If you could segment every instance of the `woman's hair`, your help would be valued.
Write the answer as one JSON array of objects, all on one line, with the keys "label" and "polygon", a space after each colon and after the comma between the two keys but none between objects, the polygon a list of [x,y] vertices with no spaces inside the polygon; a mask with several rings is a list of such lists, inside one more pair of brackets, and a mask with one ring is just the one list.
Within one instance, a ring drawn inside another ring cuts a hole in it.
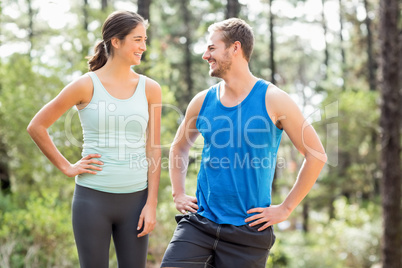
[{"label": "woman's hair", "polygon": [[128,11],[116,11],[109,15],[105,21],[102,27],[102,39],[104,39],[97,44],[94,49],[95,55],[87,57],[88,59],[89,70],[94,71],[100,68],[105,65],[109,56],[113,56],[113,49],[111,43],[111,39],[115,37],[122,41],[140,22],[146,27],[148,26],[148,22],[143,17],[138,14],[134,12]]},{"label": "woman's hair", "polygon": [[211,33],[216,31],[221,32],[222,36],[222,40],[225,44],[226,48],[232,45],[235,41],[240,41],[244,57],[249,63],[251,55],[253,51],[254,41],[254,37],[252,28],[243,20],[236,18],[231,18],[229,19],[215,23],[209,26],[208,31]]}]

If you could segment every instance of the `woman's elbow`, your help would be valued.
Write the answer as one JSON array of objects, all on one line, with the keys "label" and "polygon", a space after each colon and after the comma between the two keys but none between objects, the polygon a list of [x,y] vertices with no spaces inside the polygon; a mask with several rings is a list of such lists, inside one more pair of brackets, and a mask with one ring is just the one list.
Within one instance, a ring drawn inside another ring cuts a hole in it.
[{"label": "woman's elbow", "polygon": [[46,129],[46,128],[41,126],[37,124],[36,124],[34,120],[32,120],[28,125],[26,129],[29,135],[32,137],[36,136],[41,130],[42,129]]},{"label": "woman's elbow", "polygon": [[32,136],[35,131],[35,126],[32,121],[31,121],[28,125],[26,129],[29,135]]}]

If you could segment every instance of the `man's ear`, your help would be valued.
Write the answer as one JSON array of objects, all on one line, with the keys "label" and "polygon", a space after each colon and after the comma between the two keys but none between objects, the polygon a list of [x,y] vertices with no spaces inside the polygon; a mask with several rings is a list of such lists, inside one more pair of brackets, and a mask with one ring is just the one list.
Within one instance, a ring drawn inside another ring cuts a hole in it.
[{"label": "man's ear", "polygon": [[237,53],[240,51],[241,47],[241,43],[239,41],[235,41],[233,45],[234,47],[234,52]]}]

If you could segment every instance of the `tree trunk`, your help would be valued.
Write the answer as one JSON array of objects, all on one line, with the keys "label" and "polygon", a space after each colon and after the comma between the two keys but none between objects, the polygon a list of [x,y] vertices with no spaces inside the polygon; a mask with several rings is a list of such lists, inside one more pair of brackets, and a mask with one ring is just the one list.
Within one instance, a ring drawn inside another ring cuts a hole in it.
[{"label": "tree trunk", "polygon": [[1,140],[0,143],[0,188],[3,193],[10,193],[11,191],[11,183],[10,179],[8,166],[7,162],[9,161],[6,150],[6,146]]},{"label": "tree trunk", "polygon": [[28,56],[29,54],[29,59],[32,60],[31,55],[32,55],[31,51],[32,52],[34,46],[33,42],[34,44],[33,38],[34,40],[34,32],[33,28],[34,22],[34,11],[32,7],[32,0],[27,0],[28,10],[29,21],[28,32],[29,49]]},{"label": "tree trunk", "polygon": [[271,82],[274,84],[276,84],[275,76],[276,72],[275,57],[274,58],[275,53],[274,28],[274,19],[272,9],[272,4],[273,0],[269,0],[269,21],[270,41],[270,58],[271,78]]},{"label": "tree trunk", "polygon": [[[399,54],[399,80],[401,84],[402,82],[402,29],[400,29],[399,34]],[[400,121],[400,126],[402,126],[402,109],[400,109],[400,117],[399,115]],[[402,84],[398,85],[401,86],[401,85]],[[402,94],[401,91],[400,94]],[[400,100],[401,101],[402,103],[402,100]],[[401,18],[400,19],[401,21]]]},{"label": "tree trunk", "polygon": [[181,9],[185,27],[184,38],[185,36],[184,51],[184,78],[186,83],[187,89],[184,94],[184,99],[183,97],[184,104],[182,101],[182,107],[186,107],[186,106],[191,100],[193,96],[193,90],[192,67],[192,59],[191,61],[192,55],[190,46],[192,42],[191,29],[190,23],[191,21],[190,11],[188,9],[187,0],[181,0]]},{"label": "tree trunk", "polygon": [[240,9],[240,5],[238,1],[239,0],[227,0],[227,5],[226,16],[227,20],[229,18],[238,17],[239,15]]},{"label": "tree trunk", "polygon": [[89,10],[88,0],[84,0],[83,6],[82,9],[83,19],[82,23],[84,32],[84,34],[81,41],[82,43],[82,55],[84,59],[89,53],[90,55],[90,46],[89,41],[87,36],[89,23],[89,15],[88,8]]},{"label": "tree trunk", "polygon": [[364,0],[364,5],[366,13],[365,23],[367,31],[367,47],[368,65],[369,85],[371,91],[372,89],[372,91],[376,89],[376,84],[375,69],[373,53],[373,40],[371,26],[371,20],[368,14],[369,13],[368,0]]},{"label": "tree trunk", "polygon": [[104,11],[107,9],[108,5],[108,1],[106,0],[101,0],[101,10]]},{"label": "tree trunk", "polygon": [[[150,0],[138,0],[138,6],[137,13],[141,15],[141,16],[149,22],[151,21],[150,16],[150,6],[152,1]],[[148,64],[143,64],[137,67],[137,69],[141,70],[139,71],[146,74],[150,67]],[[148,53],[145,51],[142,56],[142,61],[145,63],[147,60]],[[151,40],[151,31],[147,31],[147,43],[150,44]]]},{"label": "tree trunk", "polygon": [[347,74],[346,69],[347,66],[346,61],[346,57],[344,45],[343,28],[343,7],[342,0],[339,0],[339,12],[340,32],[339,31],[340,42],[341,55],[342,63],[342,76],[343,80],[342,89],[345,90],[346,88],[346,83],[347,79],[346,74]]},{"label": "tree trunk", "polygon": [[335,214],[335,208],[334,204],[335,200],[335,197],[334,196],[330,198],[328,206],[329,206],[328,217],[329,215],[329,220],[335,219],[336,215]]},{"label": "tree trunk", "polygon": [[149,21],[150,21],[150,10],[151,0],[138,0],[138,14],[139,14],[143,17]]},{"label": "tree trunk", "polygon": [[[11,191],[11,184],[9,174],[8,163],[9,159],[8,159],[6,147],[0,136],[0,187],[1,191],[7,193]],[[3,86],[4,88],[3,83],[1,79],[0,80],[0,95],[2,94]],[[2,71],[3,67],[3,61],[0,57],[0,68]],[[0,47],[3,43],[3,40],[0,40]],[[2,11],[2,7],[0,7],[0,14]],[[3,30],[1,28],[0,30],[0,35],[2,35],[1,31]],[[0,119],[2,115],[0,112]]]},{"label": "tree trunk", "polygon": [[88,29],[88,24],[89,26],[88,19],[88,0],[84,0],[83,8],[82,13],[83,11],[83,28],[87,33]]},{"label": "tree trunk", "polygon": [[308,233],[309,229],[309,205],[307,200],[305,200],[305,202],[303,204],[303,211],[302,216],[303,214],[303,229],[304,233]]},{"label": "tree trunk", "polygon": [[398,29],[399,5],[398,0],[380,0],[380,36],[381,58],[381,96],[382,94],[380,125],[381,127],[381,151],[382,191],[383,223],[382,262],[383,268],[397,268],[402,267],[401,214],[401,184],[400,131],[399,119],[400,114],[399,110],[401,106],[399,72],[399,42]]},{"label": "tree trunk", "polygon": [[322,25],[324,33],[325,46],[324,53],[324,64],[323,68],[324,74],[324,79],[327,79],[328,74],[329,58],[329,54],[327,38],[328,27],[327,26],[325,14],[324,12],[325,0],[321,0],[322,2]]},{"label": "tree trunk", "polygon": [[[374,57],[373,52],[373,36],[372,31],[371,20],[368,13],[369,13],[369,5],[368,0],[364,0],[364,6],[366,13],[365,24],[367,31],[367,50],[368,66],[367,64],[368,70],[368,78],[369,88],[371,91],[375,91],[377,86],[376,75],[376,70]],[[374,151],[377,145],[377,131],[375,130],[371,130],[371,142],[370,146]],[[373,184],[374,186],[377,180],[376,172],[373,172]]]}]

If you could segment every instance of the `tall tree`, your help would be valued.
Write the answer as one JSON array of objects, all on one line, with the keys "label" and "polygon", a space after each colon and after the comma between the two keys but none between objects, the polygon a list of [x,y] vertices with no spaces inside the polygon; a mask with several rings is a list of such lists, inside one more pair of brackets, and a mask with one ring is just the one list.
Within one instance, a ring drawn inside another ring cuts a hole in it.
[{"label": "tall tree", "polygon": [[275,52],[274,25],[274,15],[272,11],[272,4],[273,0],[269,0],[269,21],[270,41],[270,60],[271,78],[271,82],[274,84],[276,84],[275,76],[276,70],[274,52]]},{"label": "tall tree", "polygon": [[370,90],[375,90],[376,88],[375,66],[373,51],[373,36],[372,32],[371,19],[369,15],[369,7],[368,0],[364,0],[364,5],[366,13],[365,23],[367,31],[367,48],[368,66],[368,70],[369,82]]},{"label": "tall tree", "polygon": [[151,0],[138,0],[138,14],[139,14],[149,21],[150,21],[150,10]]},{"label": "tall tree", "polygon": [[83,2],[82,11],[83,20],[82,21],[82,26],[83,28],[81,40],[82,44],[82,49],[81,54],[82,52],[82,57],[85,58],[90,52],[90,46],[87,34],[88,33],[89,19],[89,5],[88,0],[84,0]]},{"label": "tall tree", "polygon": [[87,33],[88,29],[88,24],[89,26],[88,19],[88,0],[84,0],[83,3],[82,11],[83,13],[83,28]]},{"label": "tall tree", "polygon": [[[147,22],[151,22],[150,13],[150,6],[152,1],[150,0],[138,0],[137,9],[138,14],[139,14],[145,19],[149,21]],[[143,65],[136,68],[140,70],[141,70],[142,73],[147,73],[149,69],[150,66],[147,64],[141,64]],[[151,31],[148,31],[147,34],[147,43],[150,44],[151,40]],[[142,60],[142,61],[146,62],[147,60],[148,55],[146,51],[143,53]]]},{"label": "tall tree", "polygon": [[32,6],[32,0],[27,0],[28,10],[29,21],[28,30],[28,34],[29,48],[29,52],[28,54],[31,60],[31,53],[33,49],[34,29],[33,31],[34,25],[34,20],[35,12]]},{"label": "tall tree", "polygon": [[309,216],[310,212],[309,203],[306,199],[303,203],[302,209],[302,217],[303,219],[302,224],[302,228],[303,232],[308,233],[309,231]]},{"label": "tall tree", "polygon": [[[8,163],[7,165],[8,160],[6,147],[4,143],[1,138],[1,132],[0,135],[0,189],[7,192],[11,190],[10,180],[9,176]],[[2,83],[2,79],[0,79],[0,94],[2,93],[2,89],[3,87]],[[4,68],[3,67],[2,59],[0,59],[0,69]],[[2,5],[0,5],[0,14],[2,14]],[[2,44],[2,40],[0,40],[0,47]],[[0,36],[2,27],[0,27]],[[1,112],[0,114],[0,118],[2,116]],[[2,22],[0,17],[0,23]],[[0,76],[4,74],[0,73]]]},{"label": "tall tree", "polygon": [[238,0],[227,0],[226,18],[238,17],[239,15],[240,9],[240,5]]},{"label": "tall tree", "polygon": [[104,11],[107,9],[108,5],[108,0],[101,0],[101,10]]},{"label": "tall tree", "polygon": [[381,58],[381,95],[382,95],[380,124],[381,128],[381,149],[382,191],[383,225],[382,255],[384,268],[395,268],[402,267],[401,256],[402,249],[401,230],[401,176],[400,120],[399,121],[401,103],[399,73],[399,44],[398,19],[400,11],[398,0],[380,0],[380,36]]},{"label": "tall tree", "polygon": [[[377,86],[375,56],[373,50],[373,42],[372,21],[369,15],[370,9],[368,0],[363,0],[366,16],[364,22],[367,32],[366,40],[367,46],[367,62],[368,60],[367,67],[369,88],[371,91],[375,91]],[[371,141],[370,145],[372,150],[376,149],[378,136],[376,130],[371,130]],[[373,173],[373,180],[376,185],[379,179],[375,170]],[[378,192],[378,187],[374,190]]]},{"label": "tall tree", "polygon": [[[0,138],[0,191],[7,193],[11,192],[11,184],[8,164],[9,158],[7,154],[7,147],[5,143]],[[1,93],[1,88],[0,91]],[[1,113],[0,116],[1,118]]]},{"label": "tall tree", "polygon": [[325,0],[321,0],[322,2],[322,24],[324,35],[325,46],[324,51],[324,78],[326,79],[328,74],[329,58],[329,52],[327,38],[328,27],[327,25],[325,13]]},{"label": "tall tree", "polygon": [[184,98],[185,103],[189,103],[193,95],[193,89],[192,66],[192,57],[191,48],[192,40],[190,24],[191,17],[190,14],[191,14],[188,8],[187,1],[185,0],[181,0],[181,10],[184,22],[185,27],[184,36],[185,40],[184,45],[184,79],[186,84],[187,90],[185,91]]},{"label": "tall tree", "polygon": [[344,43],[343,30],[344,32],[343,15],[343,7],[342,0],[339,0],[339,17],[340,29],[339,33],[340,43],[341,54],[342,66],[342,75],[343,81],[342,88],[345,89],[346,87],[346,57]]}]

